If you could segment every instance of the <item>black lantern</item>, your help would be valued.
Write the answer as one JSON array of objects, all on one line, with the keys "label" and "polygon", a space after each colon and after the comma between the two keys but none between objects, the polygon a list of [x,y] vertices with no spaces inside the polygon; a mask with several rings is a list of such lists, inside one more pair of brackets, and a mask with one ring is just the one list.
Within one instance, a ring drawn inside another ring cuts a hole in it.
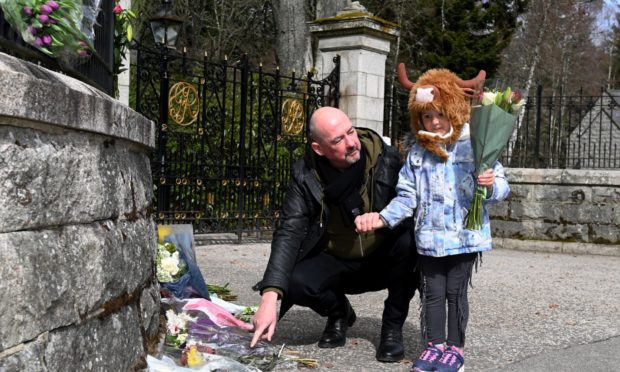
[{"label": "black lantern", "polygon": [[156,44],[170,48],[175,49],[175,45],[178,39],[179,33],[183,22],[172,10],[172,0],[162,0],[162,6],[159,12],[155,16],[150,18],[149,20],[154,39]]}]

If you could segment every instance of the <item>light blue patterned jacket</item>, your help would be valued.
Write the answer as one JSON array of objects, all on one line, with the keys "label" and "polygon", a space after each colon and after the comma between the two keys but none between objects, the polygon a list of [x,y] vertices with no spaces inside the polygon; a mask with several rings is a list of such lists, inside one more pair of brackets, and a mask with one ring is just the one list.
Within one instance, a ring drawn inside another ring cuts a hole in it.
[{"label": "light blue patterned jacket", "polygon": [[448,145],[446,149],[449,155],[448,161],[444,164],[437,157],[415,143],[408,153],[406,161],[400,171],[396,190],[398,195],[379,213],[391,229],[407,218],[415,214],[415,233],[418,252],[423,255],[438,257],[467,253],[488,251],[492,249],[489,217],[486,204],[499,202],[507,198],[510,191],[502,165],[498,162],[493,163],[493,169],[496,176],[492,192],[483,203],[482,222],[482,230],[469,230],[464,228],[464,219],[472,201],[475,187],[475,169],[469,133],[469,124],[464,124],[459,140],[453,145]]}]

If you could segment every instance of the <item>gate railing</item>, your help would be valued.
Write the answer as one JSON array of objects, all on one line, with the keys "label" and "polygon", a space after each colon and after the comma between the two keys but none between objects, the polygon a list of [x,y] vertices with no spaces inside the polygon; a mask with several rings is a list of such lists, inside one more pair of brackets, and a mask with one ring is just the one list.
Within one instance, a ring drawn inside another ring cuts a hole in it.
[{"label": "gate railing", "polygon": [[[542,96],[542,86],[538,86],[535,95],[528,97],[525,106],[512,139],[509,143],[500,160],[504,166],[519,168],[593,169],[612,169],[620,167],[620,90],[602,90],[599,96],[586,96],[580,93],[575,95],[563,95],[561,91],[556,95]],[[409,114],[407,109],[408,93],[402,88],[395,86],[387,89],[384,121],[384,128],[391,128],[390,134],[394,143],[398,142],[409,129]]]},{"label": "gate railing", "polygon": [[156,199],[156,220],[160,223],[192,223],[197,233],[236,232],[240,240],[242,233],[272,230],[277,222],[281,205],[289,180],[291,163],[302,157],[306,147],[307,122],[311,113],[319,106],[338,106],[339,58],[334,59],[336,67],[326,79],[316,80],[312,77],[283,76],[277,68],[274,72],[263,71],[262,66],[254,70],[250,68],[247,57],[234,61],[211,62],[207,57],[201,60],[187,58],[185,54],[168,49],[156,50],[137,49],[136,79],[134,78],[136,110],[158,123],[159,138],[156,152],[152,160],[152,167]]}]

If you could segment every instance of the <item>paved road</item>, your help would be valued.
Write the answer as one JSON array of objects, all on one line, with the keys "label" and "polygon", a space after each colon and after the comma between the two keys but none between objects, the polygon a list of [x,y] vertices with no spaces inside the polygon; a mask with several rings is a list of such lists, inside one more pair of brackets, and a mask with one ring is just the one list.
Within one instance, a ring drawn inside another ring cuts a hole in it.
[{"label": "paved road", "polygon": [[[503,250],[496,250],[484,255],[482,265],[474,276],[473,287],[470,291],[470,320],[467,333],[466,354],[466,371],[620,371],[620,257],[584,256]],[[405,327],[406,362],[392,364],[379,363],[374,358],[375,349],[378,344],[382,306],[387,292],[382,291],[349,297],[359,319],[350,330],[347,343],[344,347],[330,350],[316,348],[316,343],[324,326],[324,320],[311,311],[295,306],[279,324],[273,342],[279,344],[285,343],[300,352],[302,356],[319,359],[318,371],[408,371],[412,361],[421,351],[418,296],[413,300]],[[260,296],[249,288],[261,278],[269,255],[269,243],[233,245],[208,245],[196,247],[198,261],[207,282],[220,285],[227,284],[238,297],[236,303],[248,306],[258,304]]]}]

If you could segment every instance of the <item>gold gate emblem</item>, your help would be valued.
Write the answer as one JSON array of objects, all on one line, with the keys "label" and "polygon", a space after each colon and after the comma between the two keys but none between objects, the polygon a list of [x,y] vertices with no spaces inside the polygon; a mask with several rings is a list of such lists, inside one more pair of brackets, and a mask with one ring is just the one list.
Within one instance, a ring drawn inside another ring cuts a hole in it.
[{"label": "gold gate emblem", "polygon": [[305,121],[305,115],[303,107],[299,100],[289,98],[284,101],[282,105],[282,115],[281,119],[282,127],[282,132],[289,135],[298,135],[302,133],[304,127]]},{"label": "gold gate emblem", "polygon": [[173,121],[179,125],[184,126],[190,125],[197,120],[199,109],[199,95],[197,90],[192,84],[185,82],[178,82],[170,90],[168,101],[169,112],[169,116]]}]

